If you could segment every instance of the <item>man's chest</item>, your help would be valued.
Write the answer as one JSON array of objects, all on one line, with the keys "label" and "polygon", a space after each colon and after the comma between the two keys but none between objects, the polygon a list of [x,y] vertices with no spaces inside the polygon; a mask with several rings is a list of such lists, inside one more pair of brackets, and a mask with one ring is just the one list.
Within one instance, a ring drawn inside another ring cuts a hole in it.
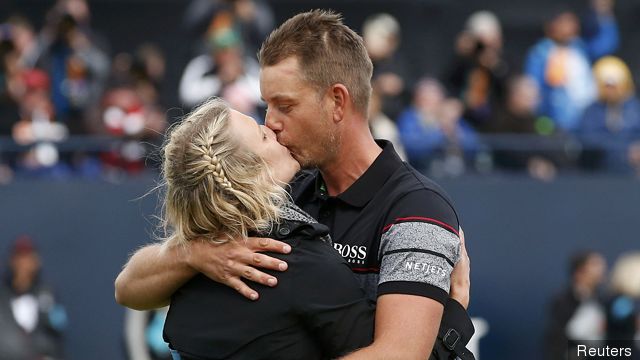
[{"label": "man's chest", "polygon": [[377,273],[380,267],[378,253],[380,242],[381,231],[384,226],[381,219],[381,210],[376,211],[368,206],[361,208],[352,207],[338,202],[334,199],[324,200],[303,204],[303,209],[323,224],[329,227],[334,249],[342,256],[355,273]]}]

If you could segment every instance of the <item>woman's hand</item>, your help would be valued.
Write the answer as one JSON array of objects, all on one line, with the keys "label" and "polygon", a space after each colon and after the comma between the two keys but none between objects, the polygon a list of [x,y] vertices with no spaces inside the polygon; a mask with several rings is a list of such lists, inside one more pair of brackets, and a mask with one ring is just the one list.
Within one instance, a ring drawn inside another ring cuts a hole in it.
[{"label": "woman's hand", "polygon": [[195,271],[202,273],[213,280],[231,287],[247,298],[253,300],[257,300],[260,294],[246,285],[243,279],[249,280],[272,287],[277,285],[277,279],[257,269],[259,268],[283,271],[287,269],[287,263],[258,252],[273,252],[285,254],[290,252],[291,248],[288,244],[268,238],[257,238],[251,237],[243,241],[232,241],[222,244],[215,244],[205,241],[193,241],[190,245],[188,253],[187,262]]},{"label": "woman's hand", "polygon": [[466,309],[468,308],[470,297],[470,260],[466,250],[464,232],[460,228],[461,251],[460,258],[455,266],[451,275],[450,297],[457,301]]}]

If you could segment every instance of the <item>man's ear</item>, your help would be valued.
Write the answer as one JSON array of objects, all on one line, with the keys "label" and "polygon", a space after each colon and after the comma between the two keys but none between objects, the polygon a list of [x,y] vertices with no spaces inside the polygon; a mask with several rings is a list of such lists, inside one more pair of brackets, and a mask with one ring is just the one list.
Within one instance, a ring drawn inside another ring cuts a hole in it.
[{"label": "man's ear", "polygon": [[338,83],[331,86],[331,97],[333,104],[333,120],[337,123],[341,121],[344,117],[345,112],[348,105],[351,100],[350,94],[347,88],[342,84]]}]

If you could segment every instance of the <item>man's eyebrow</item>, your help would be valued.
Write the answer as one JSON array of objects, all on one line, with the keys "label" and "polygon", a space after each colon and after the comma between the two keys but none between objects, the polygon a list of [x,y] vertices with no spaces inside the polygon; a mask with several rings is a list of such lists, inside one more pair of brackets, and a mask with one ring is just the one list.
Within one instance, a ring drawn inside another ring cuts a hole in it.
[{"label": "man's eyebrow", "polygon": [[[285,94],[276,94],[269,99],[274,102],[292,100],[293,98],[294,97]],[[267,102],[264,98],[260,97],[263,102]]]}]

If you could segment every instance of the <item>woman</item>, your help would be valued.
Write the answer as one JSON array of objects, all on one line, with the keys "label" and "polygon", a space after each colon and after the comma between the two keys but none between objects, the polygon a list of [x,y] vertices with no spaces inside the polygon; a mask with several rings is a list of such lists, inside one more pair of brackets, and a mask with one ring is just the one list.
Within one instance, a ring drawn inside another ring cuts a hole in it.
[{"label": "woman", "polygon": [[620,58],[608,56],[599,60],[594,64],[593,71],[598,87],[598,99],[587,108],[584,113],[577,129],[577,134],[587,148],[583,156],[585,165],[592,165],[601,166],[612,172],[626,173],[638,171],[638,165],[634,163],[632,153],[639,151],[634,149],[640,142],[640,102],[636,95],[633,79],[630,69]]},{"label": "woman", "polygon": [[[292,244],[293,252],[287,256],[289,270],[278,275],[279,282],[276,288],[264,287],[260,289],[261,298],[256,303],[239,297],[233,289],[198,275],[183,286],[173,295],[164,330],[165,339],[182,359],[321,359],[334,358],[371,343],[373,335],[374,306],[365,297],[349,267],[330,245],[327,229],[291,203],[284,187],[299,170],[299,165],[291,156],[287,149],[278,143],[274,133],[249,117],[230,109],[221,100],[211,100],[196,109],[174,128],[164,149],[165,211],[164,219],[167,236],[163,244],[166,248],[186,245],[190,241],[207,241],[222,243],[251,235],[269,237]],[[331,288],[324,287],[330,282]]]}]

